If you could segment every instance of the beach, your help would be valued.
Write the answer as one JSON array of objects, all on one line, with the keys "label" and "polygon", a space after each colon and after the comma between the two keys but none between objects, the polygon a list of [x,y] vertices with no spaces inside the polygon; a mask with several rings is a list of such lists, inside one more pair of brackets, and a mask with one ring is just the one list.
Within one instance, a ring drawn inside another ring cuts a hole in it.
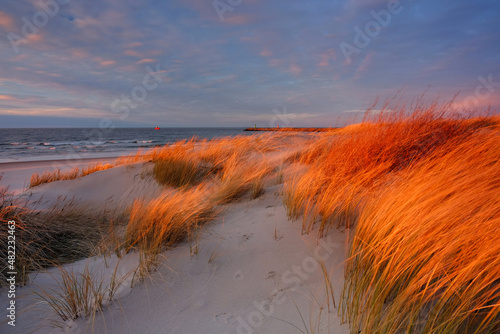
[{"label": "beach", "polygon": [[[9,313],[0,324],[1,333],[271,333],[347,333],[398,332],[397,328],[418,328],[423,333],[431,333],[445,325],[447,332],[495,332],[499,319],[482,309],[497,311],[498,290],[492,284],[498,270],[497,236],[499,215],[498,117],[472,118],[464,120],[433,118],[416,110],[411,116],[390,122],[367,122],[323,133],[263,132],[250,136],[233,136],[202,140],[185,140],[124,156],[87,160],[14,162],[2,164],[5,184],[13,186],[14,193],[2,189],[0,215],[7,228],[2,234],[5,250],[15,234],[15,260],[5,257],[2,284],[0,302]],[[449,318],[448,312],[472,315]]]},{"label": "beach", "polygon": [[[41,333],[73,332],[116,333],[247,333],[301,333],[314,329],[326,333],[349,333],[348,325],[341,325],[337,310],[343,279],[342,263],[345,259],[345,239],[349,233],[335,231],[326,238],[318,240],[314,234],[302,234],[301,223],[289,221],[279,193],[283,184],[268,179],[260,197],[252,199],[246,195],[232,203],[221,205],[219,213],[197,232],[195,241],[181,242],[172,249],[161,253],[160,259],[148,276],[138,281],[135,272],[141,260],[137,252],[122,254],[119,259],[115,254],[92,257],[64,265],[62,270],[79,274],[89,270],[96,279],[108,284],[112,277],[121,283],[112,301],[108,301],[104,310],[92,316],[63,321],[37,293],[44,291],[60,292],[61,268],[50,268],[30,277],[30,282],[16,291],[17,310],[16,327],[11,329],[3,320],[1,330],[16,333],[36,332]],[[77,179],[52,182],[26,190],[31,174],[62,166],[61,161],[45,161],[5,163],[1,165],[4,176],[1,183],[10,185],[20,199],[26,200],[32,210],[50,210],[55,207],[65,210],[84,210],[80,212],[98,211],[113,215],[126,210],[138,199],[149,201],[160,195],[165,189],[149,177],[140,177],[152,169],[151,162],[130,162]],[[114,163],[116,158],[96,158],[64,161],[62,171],[95,163]],[[268,153],[269,164],[278,163],[289,150]],[[325,287],[325,275],[321,266],[327,268],[333,295]],[[7,295],[2,294],[2,305],[8,304]],[[63,329],[54,328],[55,323]]]}]

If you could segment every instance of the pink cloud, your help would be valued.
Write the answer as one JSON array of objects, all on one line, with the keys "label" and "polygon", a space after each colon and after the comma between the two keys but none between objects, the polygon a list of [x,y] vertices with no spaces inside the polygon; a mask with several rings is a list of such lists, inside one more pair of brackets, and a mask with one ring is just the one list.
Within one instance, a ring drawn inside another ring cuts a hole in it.
[{"label": "pink cloud", "polygon": [[277,67],[281,65],[283,62],[283,60],[279,59],[272,59],[269,61],[269,65],[273,67]]},{"label": "pink cloud", "polygon": [[225,18],[223,22],[228,24],[235,25],[245,25],[255,20],[249,15],[230,15],[228,14],[226,18]]},{"label": "pink cloud", "polygon": [[261,56],[266,57],[270,57],[274,54],[267,48],[263,49],[260,53]]},{"label": "pink cloud", "polygon": [[336,50],[330,49],[326,52],[320,55],[320,62],[316,65],[319,67],[326,67],[330,66],[330,60],[335,60],[336,56],[335,51]]},{"label": "pink cloud", "polygon": [[113,60],[108,60],[106,61],[101,61],[99,64],[102,66],[108,66],[113,65],[117,62]]},{"label": "pink cloud", "polygon": [[126,72],[134,72],[138,69],[135,66],[131,65],[125,65],[127,66],[123,66],[119,67],[119,71]]},{"label": "pink cloud", "polygon": [[452,108],[458,112],[462,111],[466,113],[469,111],[477,111],[484,110],[490,107],[498,109],[500,106],[500,96],[496,95],[495,96],[495,92],[488,94],[488,91],[486,89],[482,89],[483,96],[479,95],[472,94],[460,99],[459,102],[453,102]]},{"label": "pink cloud", "polygon": [[71,55],[78,58],[87,58],[89,55],[85,50],[81,49],[75,49],[70,51]]},{"label": "pink cloud", "polygon": [[0,11],[0,26],[4,28],[7,31],[14,31],[16,28],[14,24],[14,20],[8,15],[4,12]]},{"label": "pink cloud", "polygon": [[152,63],[156,61],[153,59],[143,59],[135,63],[137,64]]},{"label": "pink cloud", "polygon": [[127,50],[123,53],[126,55],[135,57],[142,58],[142,56],[138,51],[132,50]]},{"label": "pink cloud", "polygon": [[89,17],[86,17],[82,18],[76,18],[74,21],[76,26],[81,29],[86,28],[90,26],[98,26],[100,25],[100,21],[98,19]]},{"label": "pink cloud", "polygon": [[370,65],[373,54],[373,52],[371,52],[367,54],[367,55],[360,65],[358,67],[355,72],[354,77],[356,79],[360,78],[362,75]]},{"label": "pink cloud", "polygon": [[142,46],[144,44],[141,42],[132,42],[134,43],[130,43],[125,46],[127,48],[133,48]]},{"label": "pink cloud", "polygon": [[294,75],[298,75],[302,72],[302,68],[299,66],[295,64],[292,64],[289,68],[289,72],[290,72]]}]

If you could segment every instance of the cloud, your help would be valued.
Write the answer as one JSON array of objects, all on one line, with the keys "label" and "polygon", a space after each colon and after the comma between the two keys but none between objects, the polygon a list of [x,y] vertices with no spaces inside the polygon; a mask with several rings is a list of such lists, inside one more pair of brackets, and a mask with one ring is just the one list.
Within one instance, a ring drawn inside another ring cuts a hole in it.
[{"label": "cloud", "polygon": [[268,49],[266,48],[262,50],[259,54],[263,57],[270,57],[274,54]]},{"label": "cloud", "polygon": [[152,63],[156,62],[155,61],[154,59],[148,59],[146,58],[141,60],[137,62],[135,63],[137,64]]},{"label": "cloud", "polygon": [[14,20],[6,13],[2,11],[0,11],[0,27],[1,27],[7,32],[12,32],[16,30],[16,28],[14,24]]},{"label": "cloud", "polygon": [[289,71],[294,75],[297,76],[301,74],[302,72],[302,68],[299,66],[295,64],[293,64],[289,67]]},{"label": "cloud", "polygon": [[[6,38],[0,52],[2,68],[0,82],[0,96],[9,97],[1,100],[0,113],[30,114],[37,112],[64,117],[117,117],[111,111],[110,104],[122,95],[130,96],[149,74],[148,69],[160,66],[160,85],[147,92],[147,96],[130,115],[128,121],[144,124],[151,120],[185,126],[230,124],[236,126],[250,122],[253,118],[264,121],[276,106],[286,104],[297,125],[336,120],[370,105],[376,97],[392,96],[404,85],[409,98],[420,94],[430,85],[445,99],[458,91],[474,93],[478,76],[500,75],[500,66],[497,60],[500,49],[500,35],[496,33],[500,14],[500,5],[489,1],[444,0],[440,2],[402,1],[405,10],[391,18],[391,22],[357,54],[353,55],[351,66],[343,66],[345,60],[339,48],[341,41],[353,43],[355,26],[363,27],[372,17],[369,11],[382,9],[387,6],[387,0],[352,1],[246,0],[225,15],[225,19],[221,22],[210,0],[174,1],[87,0],[70,2],[24,43],[16,54]],[[22,16],[30,18],[39,8],[36,0],[3,0],[0,15],[0,29],[22,34]],[[500,107],[500,101],[492,97],[487,103]]]},{"label": "cloud", "polygon": [[125,49],[124,54],[129,56],[141,58],[142,57],[141,53],[135,50],[126,50]]},{"label": "cloud", "polygon": [[105,61],[101,61],[99,64],[102,66],[110,66],[116,64],[116,61],[112,60],[109,60]]},{"label": "cloud", "polygon": [[250,23],[256,19],[250,15],[246,15],[240,14],[242,15],[227,15],[227,19],[226,17],[223,22],[224,23],[232,25],[246,25]]},{"label": "cloud", "polygon": [[354,79],[358,79],[362,77],[363,73],[367,71],[367,70],[371,64],[374,53],[373,52],[369,52],[359,66],[357,68],[354,75]]}]

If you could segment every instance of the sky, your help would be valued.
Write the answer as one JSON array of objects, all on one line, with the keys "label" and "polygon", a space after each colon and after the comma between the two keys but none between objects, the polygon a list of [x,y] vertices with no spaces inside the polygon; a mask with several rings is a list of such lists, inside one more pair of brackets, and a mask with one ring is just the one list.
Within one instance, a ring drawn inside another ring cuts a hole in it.
[{"label": "sky", "polygon": [[311,126],[338,126],[356,121],[377,98],[382,101],[397,94],[408,102],[424,94],[424,99],[447,102],[455,96],[453,107],[460,110],[492,107],[494,112],[500,108],[500,2],[495,0],[341,0],[177,0],[0,0],[0,127],[147,127],[151,126],[184,127]]}]

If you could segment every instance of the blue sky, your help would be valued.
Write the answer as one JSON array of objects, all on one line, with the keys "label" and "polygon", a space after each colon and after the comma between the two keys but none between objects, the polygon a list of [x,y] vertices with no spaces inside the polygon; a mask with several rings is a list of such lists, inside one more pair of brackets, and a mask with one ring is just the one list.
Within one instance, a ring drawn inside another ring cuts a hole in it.
[{"label": "blue sky", "polygon": [[193,0],[173,1],[151,0],[0,0],[0,127],[73,126],[253,126],[336,126],[355,120],[378,96],[381,100],[392,97],[400,90],[408,102],[425,92],[428,99],[440,98],[443,102],[460,93],[454,104],[455,109],[470,108],[500,107],[500,1],[363,0],[325,1],[287,0]]}]

